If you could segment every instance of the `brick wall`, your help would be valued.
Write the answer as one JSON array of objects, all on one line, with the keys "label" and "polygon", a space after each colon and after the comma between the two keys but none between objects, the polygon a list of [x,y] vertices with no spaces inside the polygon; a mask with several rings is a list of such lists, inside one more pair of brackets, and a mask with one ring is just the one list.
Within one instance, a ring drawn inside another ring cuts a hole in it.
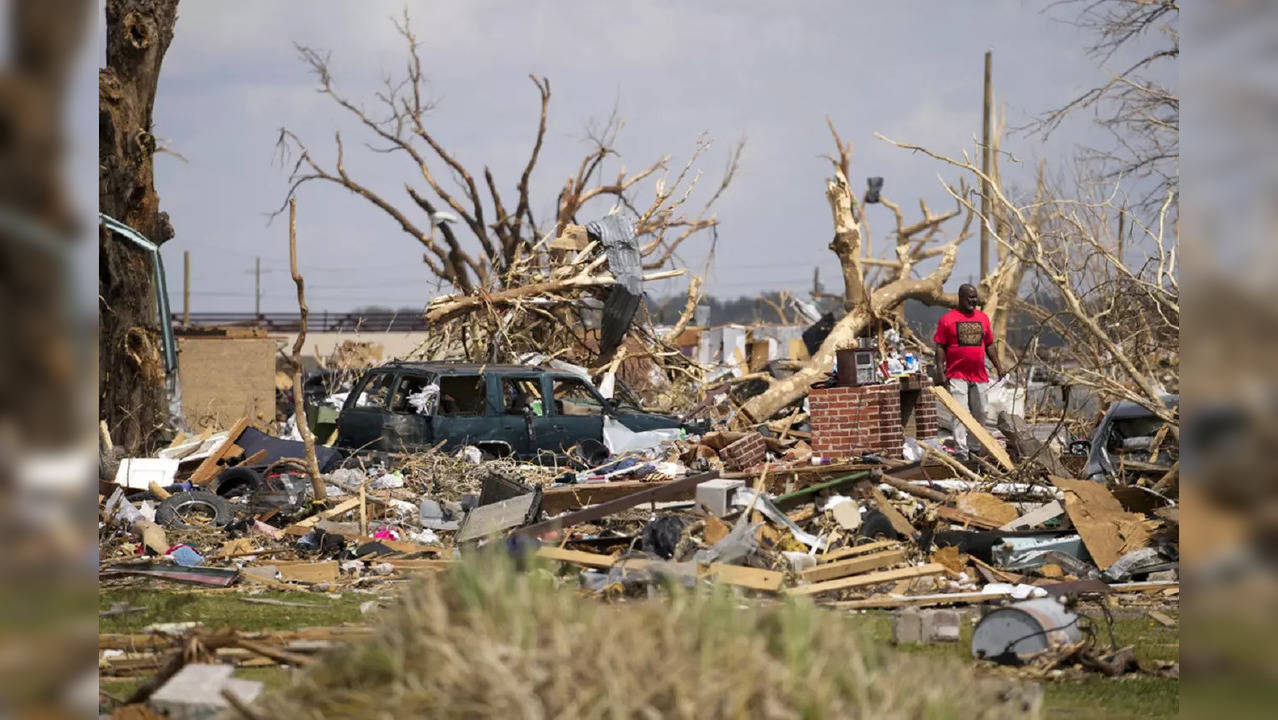
[{"label": "brick wall", "polygon": [[724,463],[726,469],[732,471],[740,471],[766,461],[766,444],[762,436],[756,432],[749,432],[745,436],[720,450],[720,456]]},{"label": "brick wall", "polygon": [[918,438],[936,437],[937,422],[934,396],[924,391],[905,390],[897,383],[851,387],[840,387],[811,390],[809,396],[812,448],[817,455],[843,459],[869,451],[886,457],[901,458],[905,434],[903,420],[911,428],[910,436]]}]

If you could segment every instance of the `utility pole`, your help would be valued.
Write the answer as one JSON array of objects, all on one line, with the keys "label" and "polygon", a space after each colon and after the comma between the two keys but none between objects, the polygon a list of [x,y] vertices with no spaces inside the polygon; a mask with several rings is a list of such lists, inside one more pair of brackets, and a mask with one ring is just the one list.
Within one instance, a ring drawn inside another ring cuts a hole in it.
[{"label": "utility pole", "polygon": [[189,251],[184,251],[183,292],[183,310],[182,325],[184,328],[188,326],[189,322],[190,284],[190,255]]},{"label": "utility pole", "polygon": [[[992,50],[987,50],[984,57],[983,120],[983,129],[981,154],[982,160],[982,173],[987,178],[990,172],[991,156],[990,142],[991,126],[992,78]],[[982,221],[980,231],[980,277],[983,282],[989,273],[989,232],[987,223],[990,191],[989,181],[983,178],[981,184],[981,209]]]},{"label": "utility pole", "polygon": [[[261,283],[260,285],[261,273],[260,256],[255,256],[255,318],[261,318]],[[981,246],[984,248],[984,244]]]}]

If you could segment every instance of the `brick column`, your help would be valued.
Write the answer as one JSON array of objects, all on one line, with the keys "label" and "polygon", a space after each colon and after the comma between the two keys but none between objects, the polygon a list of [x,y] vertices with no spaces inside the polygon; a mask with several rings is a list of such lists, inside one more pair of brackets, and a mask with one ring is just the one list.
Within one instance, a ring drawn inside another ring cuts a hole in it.
[{"label": "brick column", "polygon": [[813,449],[816,454],[834,458],[846,458],[866,452],[872,452],[886,457],[901,458],[904,439],[902,427],[900,385],[896,383],[850,387],[840,387],[810,390],[809,401]]}]

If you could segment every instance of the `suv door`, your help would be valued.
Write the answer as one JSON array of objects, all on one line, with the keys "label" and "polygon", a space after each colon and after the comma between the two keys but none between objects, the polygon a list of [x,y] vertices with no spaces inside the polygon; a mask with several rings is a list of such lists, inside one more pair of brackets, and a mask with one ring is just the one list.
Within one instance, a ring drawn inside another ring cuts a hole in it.
[{"label": "suv door", "polygon": [[492,373],[489,379],[489,390],[492,400],[494,441],[507,443],[514,454],[524,457],[536,454],[543,446],[536,422],[545,412],[541,372],[525,373]]},{"label": "suv door", "polygon": [[581,378],[569,375],[547,375],[548,395],[551,400],[547,405],[547,415],[534,419],[534,430],[538,447],[558,453],[563,453],[584,439],[602,440],[603,416],[606,410],[606,402],[593,386]]},{"label": "suv door", "polygon": [[420,371],[402,371],[391,395],[388,411],[384,417],[382,432],[382,450],[394,452],[418,451],[428,448],[433,442],[432,416],[438,402],[439,387],[433,374]]},{"label": "suv door", "polygon": [[366,374],[349,394],[338,419],[338,444],[344,448],[376,448],[382,437],[382,428],[387,412],[388,401],[396,377],[394,369],[379,370],[375,369]]},{"label": "suv door", "polygon": [[443,373],[438,379],[439,395],[432,423],[434,443],[444,442],[443,449],[450,452],[471,444],[491,433],[492,418],[490,413],[488,383],[485,375],[474,372]]}]

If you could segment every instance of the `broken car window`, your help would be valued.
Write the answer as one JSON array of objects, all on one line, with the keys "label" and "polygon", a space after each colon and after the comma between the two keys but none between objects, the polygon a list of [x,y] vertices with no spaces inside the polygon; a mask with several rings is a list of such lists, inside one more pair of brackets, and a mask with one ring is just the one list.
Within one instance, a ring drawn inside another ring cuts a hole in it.
[{"label": "broken car window", "polygon": [[483,415],[486,392],[486,384],[484,378],[478,375],[460,375],[439,378],[439,415]]},{"label": "broken car window", "polygon": [[531,408],[534,415],[543,416],[544,412],[539,379],[535,378],[520,378],[504,377],[502,381],[502,393],[504,404],[504,410],[505,414],[523,415],[526,408]]},{"label": "broken car window", "polygon": [[402,376],[400,382],[396,389],[391,404],[391,412],[404,413],[416,413],[424,415],[432,415],[439,395],[439,386],[426,376]]},{"label": "broken car window", "polygon": [[553,389],[556,412],[561,415],[576,416],[595,416],[603,414],[603,408],[598,399],[587,384],[581,379],[556,379]]},{"label": "broken car window", "polygon": [[355,403],[354,407],[365,407],[372,408],[385,407],[390,391],[391,384],[394,377],[391,373],[379,373],[370,377],[363,387],[360,394]]}]

